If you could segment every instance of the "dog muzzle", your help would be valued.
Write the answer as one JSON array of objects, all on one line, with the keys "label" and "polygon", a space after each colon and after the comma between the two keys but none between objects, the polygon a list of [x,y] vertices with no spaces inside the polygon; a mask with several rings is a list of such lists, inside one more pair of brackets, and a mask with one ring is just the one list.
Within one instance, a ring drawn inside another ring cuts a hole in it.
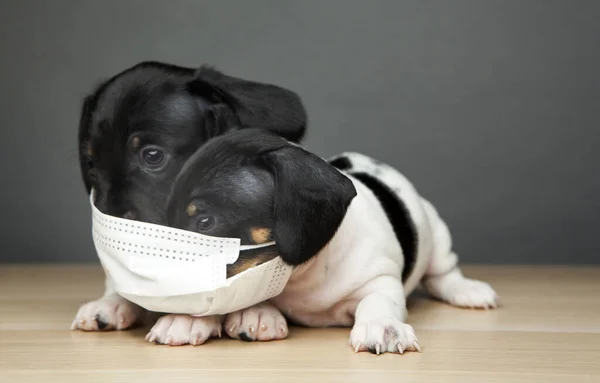
[{"label": "dog muzzle", "polygon": [[103,268],[113,281],[116,293],[150,311],[201,316],[225,314],[246,308],[279,295],[290,277],[293,267],[284,263],[279,257],[244,271],[230,278],[226,278],[226,266],[236,262],[241,251],[270,246],[274,242],[258,245],[240,245],[241,239],[208,236],[193,232],[159,225],[119,218],[101,213],[94,204],[94,190],[90,195],[93,241]]}]

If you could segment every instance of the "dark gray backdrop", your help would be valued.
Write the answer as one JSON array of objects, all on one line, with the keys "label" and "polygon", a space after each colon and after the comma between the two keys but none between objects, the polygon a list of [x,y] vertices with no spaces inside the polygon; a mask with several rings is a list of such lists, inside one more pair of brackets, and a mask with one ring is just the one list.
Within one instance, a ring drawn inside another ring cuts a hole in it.
[{"label": "dark gray backdrop", "polygon": [[452,229],[456,247],[464,262],[511,263],[598,263],[600,164],[600,1],[436,1],[314,0],[292,1],[172,1],[47,1],[4,0],[0,2],[1,211],[1,261],[18,262],[96,261],[90,234],[90,214],[77,166],[76,137],[81,98],[97,81],[142,60],[152,59],[193,66],[208,62],[233,75],[280,84],[300,93],[311,117],[306,147],[325,157],[348,149],[365,152],[400,168],[437,207]]}]

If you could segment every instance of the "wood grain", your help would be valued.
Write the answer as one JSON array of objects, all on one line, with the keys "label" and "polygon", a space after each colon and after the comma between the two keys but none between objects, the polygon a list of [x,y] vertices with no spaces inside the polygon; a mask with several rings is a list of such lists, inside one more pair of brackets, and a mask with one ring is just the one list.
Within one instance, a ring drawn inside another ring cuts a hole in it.
[{"label": "wood grain", "polygon": [[208,382],[307,382],[311,379],[318,382],[456,382],[476,383],[515,382],[600,382],[600,267],[465,267],[465,275],[489,281],[500,294],[503,304],[499,310],[485,311],[459,309],[431,300],[419,291],[409,301],[409,321],[416,330],[423,352],[376,356],[366,353],[355,354],[348,346],[349,329],[318,329],[290,328],[290,339],[266,343],[246,343],[228,339],[217,339],[198,347],[174,347],[151,345],[144,341],[145,329],[120,332],[98,333],[71,332],[68,328],[80,304],[101,295],[103,287],[102,270],[96,266],[0,266],[0,382]]}]

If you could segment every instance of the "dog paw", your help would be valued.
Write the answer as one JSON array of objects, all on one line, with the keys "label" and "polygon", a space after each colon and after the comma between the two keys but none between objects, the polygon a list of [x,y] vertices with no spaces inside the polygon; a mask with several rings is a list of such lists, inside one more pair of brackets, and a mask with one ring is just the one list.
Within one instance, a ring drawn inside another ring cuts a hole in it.
[{"label": "dog paw", "polygon": [[134,325],[143,312],[142,308],[118,295],[110,295],[82,305],[71,325],[71,330],[96,331],[123,330],[127,329]]},{"label": "dog paw", "polygon": [[425,287],[436,297],[448,303],[458,307],[490,309],[498,307],[499,298],[495,291],[488,283],[476,280],[464,278],[461,274],[452,274],[430,278],[425,283]]},{"label": "dog paw", "polygon": [[187,344],[196,345],[204,344],[208,339],[215,336],[221,337],[221,324],[219,316],[197,317],[181,314],[169,314],[159,318],[155,325],[150,330],[145,339],[151,343],[164,344],[172,346],[179,346]]},{"label": "dog paw", "polygon": [[265,341],[285,339],[288,335],[287,321],[278,309],[268,302],[264,302],[248,308],[227,315],[224,326],[228,335],[233,338],[251,342],[252,341]]},{"label": "dog paw", "polygon": [[457,283],[453,284],[449,289],[447,293],[447,301],[451,304],[456,306],[472,308],[482,308],[486,309],[491,308],[496,308],[498,304],[498,297],[496,293],[489,284],[477,280],[465,279]]},{"label": "dog paw", "polygon": [[356,323],[353,327],[350,336],[350,345],[355,352],[368,351],[375,354],[390,353],[404,353],[404,351],[420,351],[420,347],[412,326],[393,318],[386,318],[384,319],[374,320],[364,323]]}]

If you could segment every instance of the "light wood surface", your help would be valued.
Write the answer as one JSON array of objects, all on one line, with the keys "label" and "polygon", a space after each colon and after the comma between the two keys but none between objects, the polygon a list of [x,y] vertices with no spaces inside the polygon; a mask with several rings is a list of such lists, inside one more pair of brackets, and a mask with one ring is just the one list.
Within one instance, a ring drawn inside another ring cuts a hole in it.
[{"label": "light wood surface", "polygon": [[465,275],[489,281],[502,297],[503,307],[492,311],[479,311],[453,308],[418,293],[409,300],[409,322],[414,326],[423,352],[376,356],[366,353],[355,354],[348,345],[349,329],[290,329],[290,339],[266,343],[248,343],[227,339],[213,340],[202,346],[167,347],[144,342],[145,329],[121,332],[99,333],[70,332],[69,326],[80,304],[99,296],[103,287],[102,270],[96,266],[0,266],[0,383],[61,382],[162,382],[306,382],[310,379],[319,382],[463,382],[467,383],[524,382],[552,383],[600,382],[600,267],[464,267]]}]

